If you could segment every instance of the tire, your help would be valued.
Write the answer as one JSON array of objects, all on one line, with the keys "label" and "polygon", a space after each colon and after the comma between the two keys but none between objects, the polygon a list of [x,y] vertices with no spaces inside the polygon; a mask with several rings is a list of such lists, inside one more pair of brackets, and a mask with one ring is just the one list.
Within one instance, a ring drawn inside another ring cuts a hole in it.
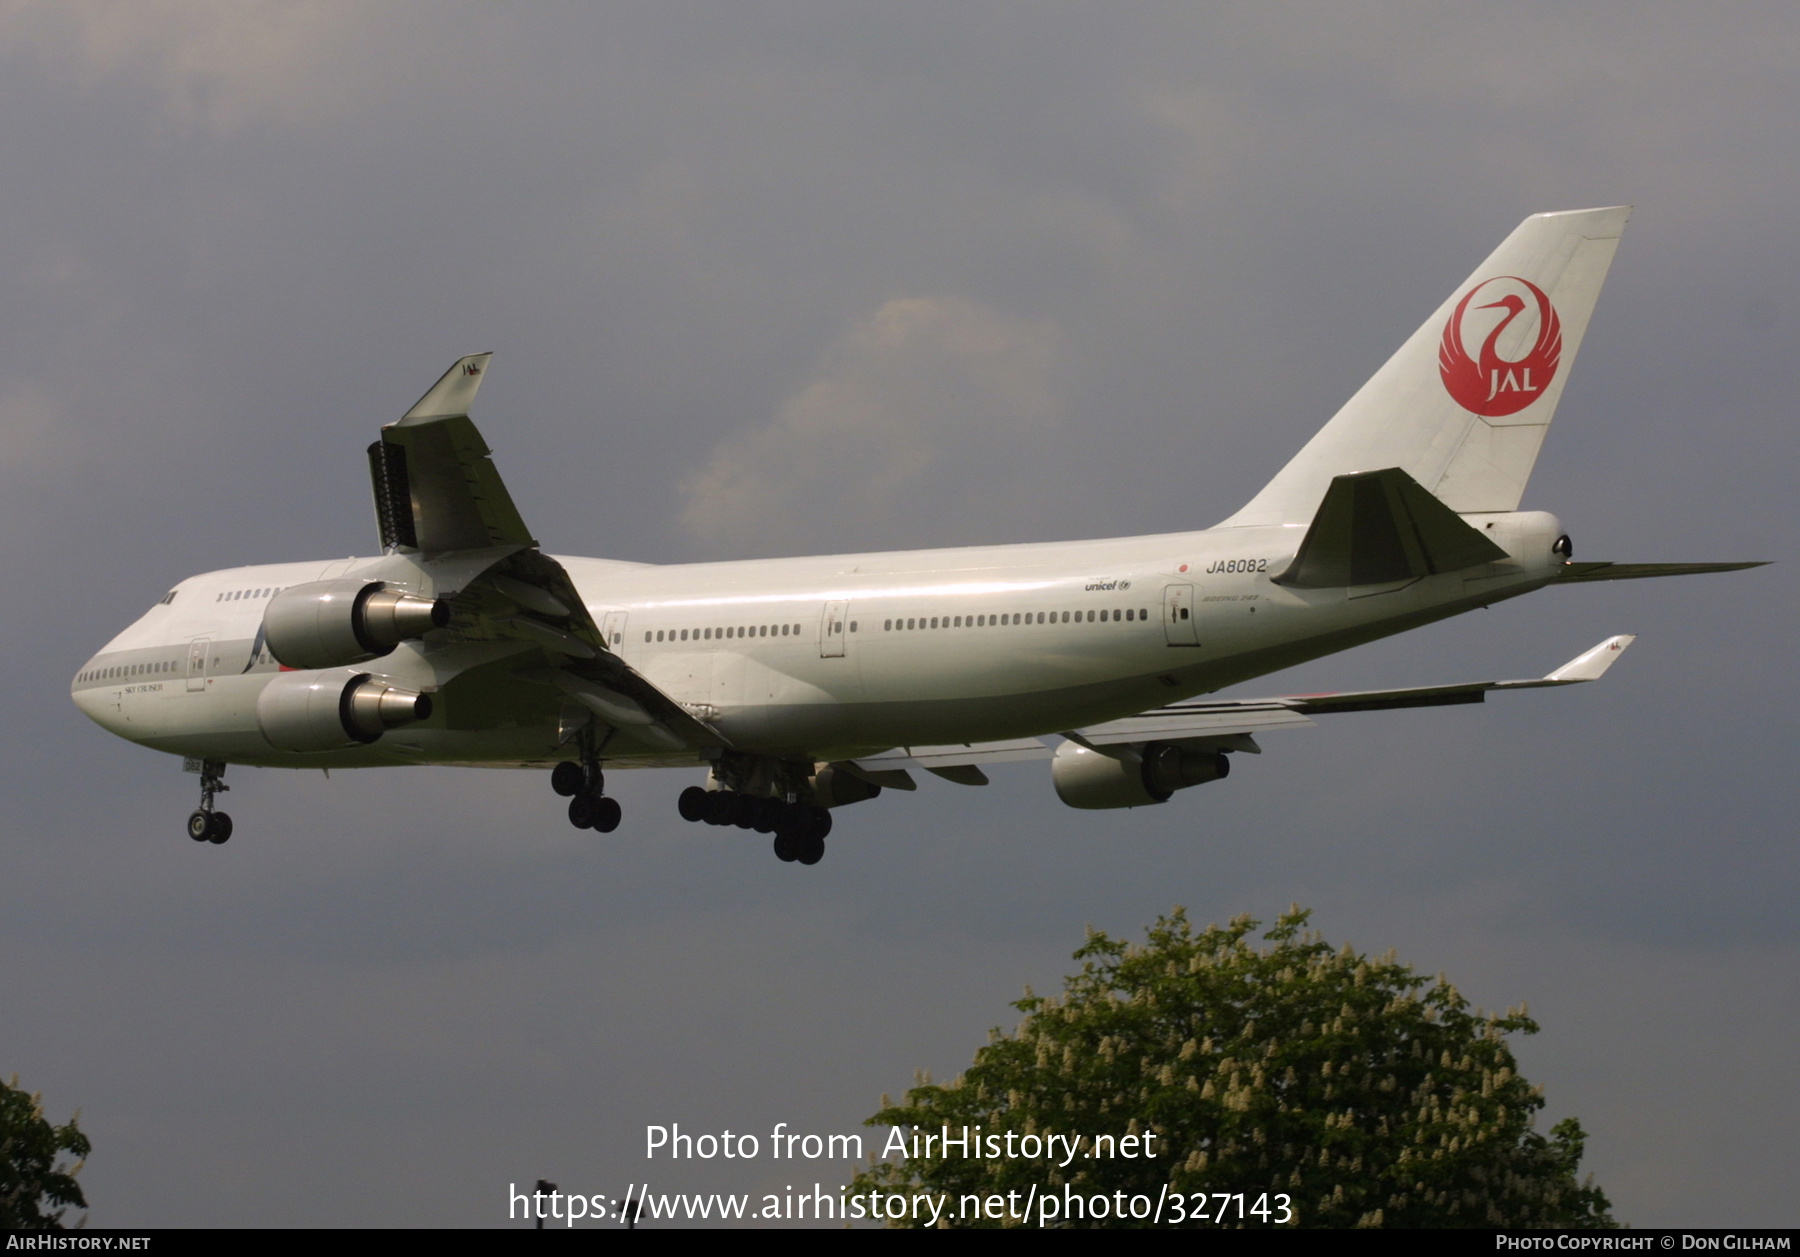
[{"label": "tire", "polygon": [[228,814],[221,812],[213,812],[211,819],[211,830],[207,837],[209,842],[219,845],[226,843],[233,834],[233,823],[231,818]]},{"label": "tire", "polygon": [[823,836],[815,834],[810,835],[799,844],[799,850],[797,856],[798,861],[804,865],[816,865],[822,858],[825,851],[825,842]]},{"label": "tire", "polygon": [[551,787],[556,794],[563,797],[571,797],[580,793],[586,785],[585,773],[581,765],[570,761],[564,761],[554,766],[551,776]]},{"label": "tire", "polygon": [[814,805],[809,809],[810,815],[809,832],[815,835],[820,842],[831,833],[833,825],[833,820],[831,812],[822,806]]},{"label": "tire", "polygon": [[699,786],[690,786],[683,790],[678,798],[678,811],[683,820],[696,823],[704,820],[707,814],[709,792]]},{"label": "tire", "polygon": [[776,857],[784,862],[793,862],[798,858],[801,842],[797,835],[788,830],[778,831],[773,841],[773,849]]},{"label": "tire", "polygon": [[734,798],[730,823],[741,829],[752,829],[758,816],[760,800],[752,796],[738,793]]},{"label": "tire", "polygon": [[586,794],[578,794],[571,799],[568,808],[568,817],[571,824],[579,829],[587,829],[592,827],[595,819],[594,800]]},{"label": "tire", "polygon": [[594,799],[592,827],[597,832],[610,833],[618,827],[622,818],[622,808],[616,800],[609,797]]},{"label": "tire", "polygon": [[770,798],[757,799],[757,807],[752,827],[757,832],[765,835],[774,833],[777,827],[777,819],[785,805],[782,801]]},{"label": "tire", "polygon": [[211,813],[197,809],[187,820],[187,834],[194,842],[203,842],[208,841],[211,828]]},{"label": "tire", "polygon": [[711,791],[706,801],[707,809],[704,819],[707,824],[717,826],[730,825],[733,815],[735,795],[730,791]]}]

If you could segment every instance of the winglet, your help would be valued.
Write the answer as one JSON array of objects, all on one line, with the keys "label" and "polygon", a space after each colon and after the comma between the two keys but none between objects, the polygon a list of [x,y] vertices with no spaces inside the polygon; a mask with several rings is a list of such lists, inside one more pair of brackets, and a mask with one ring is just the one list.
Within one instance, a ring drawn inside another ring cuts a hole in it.
[{"label": "winglet", "polygon": [[1543,677],[1545,682],[1558,684],[1598,680],[1635,639],[1635,635],[1626,634],[1612,636]]},{"label": "winglet", "polygon": [[468,415],[493,353],[486,352],[467,356],[457,361],[398,423],[404,425],[452,416]]}]

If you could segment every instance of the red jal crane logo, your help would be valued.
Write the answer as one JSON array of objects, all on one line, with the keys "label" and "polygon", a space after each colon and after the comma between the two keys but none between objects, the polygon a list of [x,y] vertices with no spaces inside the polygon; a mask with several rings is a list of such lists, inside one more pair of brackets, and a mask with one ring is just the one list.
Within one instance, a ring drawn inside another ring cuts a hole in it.
[{"label": "red jal crane logo", "polygon": [[[1538,400],[1549,387],[1559,364],[1562,345],[1560,319],[1546,294],[1537,286],[1516,276],[1501,276],[1478,283],[1458,303],[1444,329],[1439,354],[1442,379],[1448,392],[1460,406],[1480,416],[1497,417],[1515,414]],[[1478,310],[1499,309],[1507,312],[1488,333],[1476,357],[1471,358],[1463,338],[1463,319],[1476,295],[1493,284],[1516,284],[1527,290],[1537,305],[1537,332],[1535,343],[1523,357],[1513,361],[1501,357],[1496,347],[1501,338],[1526,309],[1526,300],[1516,292],[1507,292],[1497,300],[1474,307]]]}]

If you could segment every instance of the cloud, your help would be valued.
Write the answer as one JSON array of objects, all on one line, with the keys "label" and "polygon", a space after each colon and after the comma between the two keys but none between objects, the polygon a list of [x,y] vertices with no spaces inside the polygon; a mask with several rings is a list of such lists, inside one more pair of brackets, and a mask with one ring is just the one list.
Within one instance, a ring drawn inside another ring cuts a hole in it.
[{"label": "cloud", "polygon": [[374,30],[388,21],[378,10],[318,0],[248,3],[214,0],[138,0],[125,6],[97,0],[10,0],[0,4],[0,29],[12,49],[72,75],[88,91],[130,82],[150,93],[155,120],[176,133],[230,134],[262,120],[293,124],[325,116],[345,116],[368,104],[369,91],[390,91],[416,57],[383,57],[388,63],[378,75],[371,63],[378,52],[390,54],[407,46],[400,30]]},{"label": "cloud", "polygon": [[39,385],[27,382],[16,382],[0,390],[0,468],[9,472],[18,469],[41,473],[53,462],[64,443],[58,439],[67,433],[63,429],[64,418],[53,394]]},{"label": "cloud", "polygon": [[1021,320],[956,296],[891,299],[832,346],[807,381],[783,403],[773,423],[719,442],[706,465],[682,482],[682,525],[713,553],[749,554],[873,545],[906,514],[993,490],[1007,463],[1053,437],[1063,411],[1058,373],[1059,331],[1053,323]]}]

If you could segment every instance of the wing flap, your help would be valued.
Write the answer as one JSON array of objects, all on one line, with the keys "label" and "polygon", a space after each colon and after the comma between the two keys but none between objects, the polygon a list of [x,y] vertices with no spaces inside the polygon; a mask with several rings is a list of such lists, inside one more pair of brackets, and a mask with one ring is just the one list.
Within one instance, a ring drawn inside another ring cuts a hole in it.
[{"label": "wing flap", "polygon": [[1027,738],[980,743],[896,748],[876,755],[862,757],[851,762],[866,774],[870,774],[915,768],[935,773],[940,769],[952,769],[986,763],[1018,762],[1051,758],[1053,750],[1038,738]]},{"label": "wing flap", "polygon": [[1253,734],[1279,728],[1298,728],[1313,725],[1312,720],[1280,699],[1178,704],[1074,731],[1085,744],[1101,746],[1198,738],[1218,738]]}]

